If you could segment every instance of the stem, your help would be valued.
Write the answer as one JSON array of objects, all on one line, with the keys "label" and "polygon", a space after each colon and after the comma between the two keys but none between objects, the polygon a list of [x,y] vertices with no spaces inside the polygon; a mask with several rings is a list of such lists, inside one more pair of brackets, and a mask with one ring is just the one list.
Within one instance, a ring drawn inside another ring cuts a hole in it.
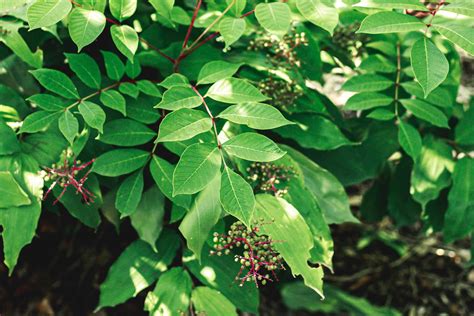
[{"label": "stem", "polygon": [[121,81],[113,84],[104,88],[102,88],[92,93],[91,94],[79,99],[70,105],[65,108],[64,111],[65,111],[69,110],[82,102],[100,94],[101,93],[119,86],[123,83],[126,82],[134,82],[132,81]]},{"label": "stem", "polygon": [[401,46],[400,42],[397,42],[397,64],[395,88],[394,103],[395,101],[395,113],[397,117],[398,121],[399,119],[398,109],[399,97],[400,78],[401,76]]},{"label": "stem", "polygon": [[185,49],[189,40],[197,15],[202,3],[202,0],[197,0],[197,1],[193,14],[191,22],[188,28],[186,36],[183,42],[182,49],[183,50]]},{"label": "stem", "polygon": [[190,49],[197,44],[212,27],[224,17],[227,12],[231,9],[234,4],[235,4],[236,0],[232,0],[232,1],[226,8],[219,17],[216,18],[201,34],[190,46],[189,49]]},{"label": "stem", "polygon": [[219,140],[218,135],[217,129],[215,121],[215,118],[209,108],[205,100],[205,99],[200,93],[195,86],[191,85],[191,86],[193,90],[200,98],[203,103],[204,107],[205,107],[206,111],[211,119],[213,127],[214,132],[216,139],[219,150],[220,148],[221,150],[222,146]]},{"label": "stem", "polygon": [[424,33],[426,37],[429,29],[432,25],[433,20],[435,16],[440,9],[445,3],[445,0],[440,0],[440,2],[438,2],[435,8],[430,12],[431,16],[427,24],[426,25],[425,33]]}]

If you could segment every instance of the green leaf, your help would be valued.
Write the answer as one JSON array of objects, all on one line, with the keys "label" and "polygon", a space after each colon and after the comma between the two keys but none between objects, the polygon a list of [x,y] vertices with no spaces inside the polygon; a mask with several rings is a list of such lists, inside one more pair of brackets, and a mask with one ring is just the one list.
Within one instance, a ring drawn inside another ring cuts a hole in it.
[{"label": "green leaf", "polygon": [[216,82],[220,80],[229,78],[233,76],[238,70],[241,66],[241,64],[230,63],[225,61],[218,60],[216,61],[212,61],[205,64],[201,69],[199,73],[198,78],[197,84],[199,85],[204,84],[208,84]]},{"label": "green leaf", "polygon": [[444,113],[435,107],[428,103],[420,100],[414,99],[404,99],[399,101],[406,109],[413,113],[413,115],[434,125],[438,127],[445,128],[449,128],[448,119]]},{"label": "green leaf", "polygon": [[154,155],[150,164],[150,172],[155,182],[158,186],[163,194],[177,205],[186,209],[188,209],[191,203],[191,195],[181,195],[173,196],[173,188],[172,181],[174,169],[174,166],[165,160]]},{"label": "green leaf", "polygon": [[[207,255],[203,256],[200,263],[189,251],[183,259],[186,266],[190,271],[201,283],[219,291],[241,311],[256,314],[258,313],[259,299],[258,289],[254,285],[247,282],[241,286],[233,286],[235,279],[240,267],[239,263],[235,262],[233,257],[227,256],[211,256]],[[204,253],[211,251],[209,247],[204,247]]]},{"label": "green leaf", "polygon": [[411,53],[411,64],[416,78],[424,90],[424,96],[425,98],[446,79],[449,71],[449,64],[445,56],[430,40],[425,37],[423,37],[414,44]]},{"label": "green leaf", "polygon": [[[331,236],[331,232],[315,197],[308,189],[304,187],[303,180],[301,176],[297,179],[292,179],[287,187],[284,197],[286,200],[298,210],[305,220],[312,233],[313,241],[314,245],[310,252],[311,256],[310,262],[314,264],[321,264],[333,270],[332,259],[334,252],[334,243]],[[297,164],[290,159],[286,160],[289,161],[291,166],[297,168]],[[298,171],[300,175],[303,172]]]},{"label": "green leaf", "polygon": [[140,80],[135,83],[140,91],[141,92],[147,95],[153,96],[156,97],[161,97],[162,95],[156,84],[148,80]]},{"label": "green leaf", "polygon": [[32,202],[28,196],[15,179],[10,172],[6,171],[0,171],[0,193],[2,197],[0,201],[0,208],[18,207],[24,205],[30,205]]},{"label": "green leaf", "polygon": [[339,20],[339,16],[337,10],[333,7],[329,6],[327,2],[319,0],[297,0],[296,3],[297,7],[300,12],[307,20],[316,25],[326,30],[332,35],[336,26],[337,26]]},{"label": "green leaf", "polygon": [[118,81],[122,78],[125,72],[125,66],[117,55],[111,52],[105,51],[101,51],[102,55],[103,55],[106,71],[108,77],[113,80]]},{"label": "green leaf", "polygon": [[464,145],[474,145],[474,128],[472,128],[474,125],[474,107],[471,102],[471,105],[468,111],[464,113],[464,115],[456,127],[455,132],[455,139],[457,144]]},{"label": "green leaf", "polygon": [[131,60],[127,60],[125,68],[125,71],[128,77],[132,79],[134,79],[140,75],[142,70],[141,67],[141,66],[137,58],[134,58],[133,63]]},{"label": "green leaf", "polygon": [[150,153],[142,150],[136,149],[116,149],[107,152],[98,157],[95,162],[92,169],[96,173],[105,176],[114,177],[130,173],[138,169],[144,165],[148,160],[150,156]]},{"label": "green leaf", "polygon": [[79,104],[78,108],[86,123],[93,128],[97,129],[101,133],[103,133],[103,126],[105,122],[106,118],[106,114],[105,113],[100,106],[94,103],[87,101],[83,101]]},{"label": "green leaf", "polygon": [[156,242],[162,231],[165,209],[165,201],[163,195],[156,186],[153,186],[143,193],[141,200],[135,212],[130,215],[131,224],[137,232],[141,240],[147,242],[155,252],[159,252],[156,246]]},{"label": "green leaf", "polygon": [[167,19],[171,19],[171,13],[175,0],[149,0],[150,4],[154,7],[158,14],[159,14],[167,18]]},{"label": "green leaf", "polygon": [[68,99],[72,99],[76,100],[80,98],[77,89],[74,85],[72,81],[63,73],[59,71],[51,69],[39,69],[37,70],[31,71],[32,75],[38,80],[40,84],[48,90],[56,93]]},{"label": "green leaf", "polygon": [[98,10],[99,11],[104,12],[107,2],[107,0],[76,0],[75,2],[81,5],[83,8],[88,9]]},{"label": "green leaf", "polygon": [[187,241],[187,246],[195,255],[200,262],[203,246],[211,234],[212,229],[221,217],[222,210],[219,195],[220,179],[218,176],[211,180],[209,185],[200,192],[194,200],[189,211],[186,214],[179,226],[180,231]]},{"label": "green leaf", "polygon": [[345,136],[334,123],[322,116],[316,115],[299,114],[291,116],[291,118],[296,124],[280,128],[274,131],[285,138],[295,139],[302,147],[324,150],[335,149],[343,146],[355,144],[348,140]]},{"label": "green leaf", "polygon": [[129,245],[111,267],[108,272],[106,280],[100,285],[100,299],[98,308],[118,305],[133,297],[156,281],[163,272],[167,270],[166,266],[170,264],[175,256],[179,245],[179,237],[170,231],[165,231],[158,241],[157,245],[158,253],[155,253],[149,245],[143,241],[138,240]]},{"label": "green leaf", "polygon": [[255,216],[273,224],[260,226],[262,233],[268,235],[274,240],[285,240],[280,243],[275,243],[275,247],[290,268],[293,276],[301,275],[304,279],[305,285],[312,289],[324,299],[322,285],[323,271],[322,267],[313,268],[307,264],[311,256],[310,251],[313,247],[313,240],[311,232],[304,219],[296,209],[291,204],[280,198],[265,194],[256,195],[256,201]]},{"label": "green leaf", "polygon": [[274,107],[267,104],[251,102],[247,102],[229,106],[216,117],[225,119],[234,123],[246,125],[251,128],[265,130],[277,128],[282,126],[294,124],[293,122],[289,121],[283,116],[279,110]]},{"label": "green leaf", "polygon": [[124,82],[119,85],[119,91],[124,94],[129,96],[135,99],[137,99],[138,95],[139,95],[139,91],[138,87],[134,84],[130,82]]},{"label": "green leaf", "polygon": [[175,86],[189,86],[190,84],[188,79],[184,75],[177,73],[173,73],[164,79],[159,85],[165,88],[166,89],[170,89]]},{"label": "green leaf", "polygon": [[122,217],[129,215],[135,212],[141,199],[143,191],[144,185],[143,171],[144,170],[140,169],[127,177],[122,183],[118,189],[116,197],[115,206],[122,215]]},{"label": "green leaf", "polygon": [[125,117],[126,113],[126,101],[124,97],[118,92],[114,90],[109,90],[101,92],[100,97],[100,101],[106,106],[110,108],[118,111],[124,115]]},{"label": "green leaf", "polygon": [[137,0],[109,0],[109,4],[110,10],[113,16],[121,22],[127,19],[132,16],[135,12],[137,8]]},{"label": "green leaf", "polygon": [[442,6],[441,10],[446,11],[453,12],[459,14],[471,17],[474,17],[474,9],[470,0],[457,0],[454,2],[450,3],[447,5]]},{"label": "green leaf", "polygon": [[134,57],[136,51],[138,47],[139,38],[135,30],[127,25],[123,25],[119,26],[114,24],[111,28],[111,33],[112,39],[118,50],[130,60],[132,61]]},{"label": "green leaf", "polygon": [[387,33],[408,32],[413,31],[417,31],[425,27],[425,24],[419,19],[413,16],[408,15],[391,11],[383,11],[368,16],[363,20],[359,29],[356,33],[380,34]]},{"label": "green leaf", "polygon": [[4,43],[8,48],[12,50],[13,54],[18,57],[29,65],[34,68],[41,68],[43,63],[43,51],[39,48],[34,51],[32,51],[22,35],[19,33],[19,29],[23,27],[22,21],[13,22],[12,20],[5,20],[0,22],[0,26],[4,32],[0,36],[0,43]]},{"label": "green leaf", "polygon": [[224,315],[229,316],[237,316],[236,307],[222,294],[220,292],[204,286],[200,286],[193,289],[191,299],[197,313],[206,315],[207,316],[220,316]]},{"label": "green leaf", "polygon": [[361,6],[362,7],[382,8],[393,9],[409,9],[423,11],[429,10],[421,3],[417,0],[363,0],[355,5],[357,7]]},{"label": "green leaf", "polygon": [[24,154],[20,154],[13,157],[7,157],[0,158],[0,171],[6,171],[10,172],[28,196],[31,202],[29,205],[0,209],[0,225],[3,229],[2,232],[4,260],[5,265],[9,268],[9,274],[11,274],[17,262],[21,249],[32,241],[35,234],[36,229],[41,212],[41,201],[43,192],[42,190],[44,185],[43,178],[38,171],[40,169],[36,161],[30,156]]},{"label": "green leaf", "polygon": [[361,75],[357,75],[347,80],[341,88],[347,91],[360,92],[375,92],[384,90],[394,85],[394,82],[382,76],[373,74],[365,74]]},{"label": "green leaf", "polygon": [[350,208],[349,199],[343,186],[335,176],[325,169],[321,167],[304,155],[288,146],[284,146],[284,149],[288,151],[288,153],[298,164],[303,174],[305,187],[316,197],[318,203],[322,210],[327,223],[330,224],[340,224],[346,222],[360,222],[352,214]]},{"label": "green leaf", "polygon": [[420,155],[422,147],[422,140],[420,135],[417,129],[416,129],[411,125],[402,121],[399,121],[399,130],[398,135],[399,143],[409,156],[410,156],[415,160]]},{"label": "green leaf", "polygon": [[52,122],[56,121],[61,114],[61,112],[52,112],[54,113],[43,111],[39,111],[31,114],[26,117],[20,129],[20,133],[33,133],[47,129],[51,124]]},{"label": "green leaf", "polygon": [[68,110],[67,110],[59,117],[58,126],[59,124],[59,129],[66,139],[70,144],[73,144],[74,140],[77,135],[79,131],[79,125],[78,121],[74,115]]},{"label": "green leaf", "polygon": [[381,55],[376,54],[378,55],[370,55],[362,61],[360,65],[359,64],[359,69],[364,70],[370,72],[391,73],[395,73],[397,69],[396,65],[386,58]]},{"label": "green leaf", "polygon": [[248,182],[246,181],[239,175],[229,168],[225,167],[222,176],[220,191],[220,200],[225,211],[243,222],[246,226],[250,227],[255,205],[255,199],[252,188]]},{"label": "green leaf", "polygon": [[413,81],[411,82],[406,82],[401,84],[404,90],[420,99],[423,99],[428,102],[439,107],[451,109],[453,105],[453,100],[448,90],[444,88],[439,87],[432,91],[427,98],[424,98],[424,92],[420,85]]},{"label": "green leaf", "polygon": [[198,192],[205,188],[209,184],[209,180],[214,178],[220,171],[221,163],[221,158],[218,147],[216,145],[203,143],[198,143],[189,146],[183,153],[173,173],[173,196],[180,194],[193,194]]},{"label": "green leaf", "polygon": [[464,157],[457,162],[454,168],[453,177],[453,185],[449,192],[448,199],[449,205],[445,215],[444,229],[443,230],[446,242],[451,242],[467,235],[474,230],[474,160],[469,157]]},{"label": "green leaf", "polygon": [[223,144],[223,148],[228,153],[242,159],[253,161],[267,162],[277,160],[286,154],[286,152],[281,150],[272,140],[265,136],[257,133],[246,133],[240,134],[232,138]]},{"label": "green leaf", "polygon": [[434,139],[430,134],[423,141],[423,145],[421,153],[415,161],[411,177],[411,185],[410,192],[415,200],[421,204],[424,210],[428,202],[437,198],[441,190],[450,185],[450,173],[453,168],[453,164],[451,150],[450,146],[439,140]]},{"label": "green leaf", "polygon": [[224,39],[226,49],[242,37],[245,31],[246,27],[246,23],[244,19],[228,17],[224,17],[219,24],[219,31]]},{"label": "green leaf", "polygon": [[95,41],[105,28],[106,19],[103,13],[99,11],[91,10],[86,10],[79,8],[74,8],[71,14],[70,14],[68,27],[70,36],[71,38],[78,47],[78,51]]},{"label": "green leaf", "polygon": [[14,131],[0,118],[0,139],[2,140],[0,143],[0,155],[9,155],[19,151],[20,149],[19,143]]},{"label": "green leaf", "polygon": [[255,15],[257,20],[264,29],[269,32],[280,36],[286,34],[290,26],[291,20],[291,12],[288,4],[280,2],[274,2],[272,3],[262,3],[258,4],[255,8]]},{"label": "green leaf", "polygon": [[130,118],[146,124],[153,124],[157,122],[160,118],[161,114],[153,108],[156,103],[156,98],[154,98],[142,95],[135,99],[127,99],[127,116]]},{"label": "green leaf", "polygon": [[285,284],[281,292],[284,304],[291,310],[304,310],[318,314],[354,315],[400,316],[403,315],[394,309],[384,307],[380,307],[373,305],[365,299],[354,296],[331,285],[324,285],[324,289],[327,297],[325,300],[321,301],[318,296],[302,282],[298,281]]},{"label": "green leaf", "polygon": [[196,94],[190,86],[173,86],[163,94],[163,97],[160,103],[156,105],[156,108],[159,108],[167,110],[177,110],[183,108],[194,108],[202,104],[202,100],[199,95]]},{"label": "green leaf", "polygon": [[180,316],[188,310],[190,302],[190,297],[193,283],[187,271],[180,267],[175,267],[164,273],[159,279],[153,291],[149,292],[145,300],[144,309],[150,313],[150,315],[159,315]]},{"label": "green leaf", "polygon": [[104,131],[102,135],[100,135],[99,140],[107,144],[122,146],[135,146],[144,144],[149,142],[155,137],[156,133],[145,125],[136,121],[128,119],[118,119],[111,121],[107,122],[104,127]]},{"label": "green leaf", "polygon": [[83,83],[91,88],[96,89],[100,89],[101,85],[101,75],[99,67],[93,58],[86,54],[82,53],[83,54],[65,54],[68,60],[69,65],[71,69],[79,78]]},{"label": "green leaf", "polygon": [[72,7],[71,1],[65,0],[38,0],[29,7],[27,13],[28,22],[31,30],[39,28],[53,25],[60,21],[67,16]]},{"label": "green leaf", "polygon": [[218,81],[211,86],[206,95],[207,96],[217,101],[227,103],[255,102],[266,101],[268,98],[261,93],[257,88],[250,84],[247,80],[234,78],[229,78],[227,79],[223,79]]},{"label": "green leaf", "polygon": [[355,95],[348,99],[345,105],[344,109],[347,110],[357,111],[362,110],[373,109],[371,108],[381,107],[389,105],[393,102],[393,98],[380,93],[368,92],[362,92]]},{"label": "green leaf", "polygon": [[63,110],[67,107],[68,103],[63,100],[59,98],[52,95],[46,94],[37,94],[32,96],[27,99],[29,101],[36,106],[46,111],[55,112]]},{"label": "green leaf", "polygon": [[447,23],[445,24],[434,24],[433,26],[435,30],[445,37],[450,41],[458,46],[463,49],[470,54],[474,56],[474,35],[471,27],[467,26],[455,24]]},{"label": "green leaf", "polygon": [[161,142],[180,141],[189,139],[197,135],[212,129],[212,121],[208,114],[197,110],[183,108],[166,115],[161,123],[159,129],[158,137],[156,142]]}]

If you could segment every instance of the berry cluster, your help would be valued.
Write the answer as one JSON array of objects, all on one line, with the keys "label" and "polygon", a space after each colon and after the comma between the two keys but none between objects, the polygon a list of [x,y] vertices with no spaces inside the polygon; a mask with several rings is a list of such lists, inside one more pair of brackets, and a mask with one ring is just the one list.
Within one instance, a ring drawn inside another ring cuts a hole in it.
[{"label": "berry cluster", "polygon": [[285,35],[281,38],[274,35],[266,34],[262,34],[255,39],[250,41],[248,48],[248,50],[259,51],[265,51],[267,57],[274,66],[289,69],[301,66],[301,61],[298,56],[296,49],[301,46],[308,46],[308,40],[304,32],[297,32],[293,26],[292,29]]},{"label": "berry cluster", "polygon": [[258,86],[260,91],[265,95],[271,99],[270,103],[274,106],[289,113],[291,113],[297,99],[303,95],[303,90],[297,84],[294,80],[288,81],[271,76],[259,82]]},{"label": "berry cluster", "polygon": [[[273,282],[273,280],[279,281],[274,270],[285,270],[282,262],[282,258],[273,248],[274,241],[269,236],[263,235],[259,235],[259,227],[265,224],[263,219],[254,222],[253,228],[247,228],[242,222],[238,221],[232,224],[226,236],[214,232],[214,250],[209,254],[218,256],[227,255],[238,249],[242,251],[241,255],[235,254],[235,261],[241,264],[240,270],[235,279],[236,281],[240,281],[240,286],[243,286],[244,282],[249,282],[254,281],[258,288],[259,284],[265,285],[268,281]],[[242,273],[245,269],[249,269],[245,276],[241,277]],[[271,272],[273,279],[270,276]]]},{"label": "berry cluster", "polygon": [[365,45],[369,39],[368,35],[355,32],[360,28],[360,23],[353,23],[346,25],[339,25],[335,30],[333,35],[332,40],[335,46],[355,56],[359,56],[363,53],[365,49]]},{"label": "berry cluster", "polygon": [[72,165],[69,164],[69,159],[65,157],[63,165],[59,166],[54,164],[50,167],[43,167],[46,172],[44,179],[46,181],[53,181],[43,198],[44,201],[57,184],[64,189],[53,203],[53,205],[59,201],[65,193],[69,186],[73,186],[76,190],[76,194],[81,194],[83,201],[87,204],[94,203],[94,197],[93,193],[86,189],[84,185],[88,178],[88,176],[92,169],[90,169],[79,179],[76,178],[80,172],[89,166],[94,162],[94,159],[85,163],[81,164],[81,161],[74,159]]},{"label": "berry cluster", "polygon": [[258,163],[253,163],[247,168],[248,176],[247,178],[251,183],[257,192],[273,193],[276,196],[282,196],[287,193],[288,183],[291,179],[297,175],[293,167],[292,166],[278,165],[271,163]]}]

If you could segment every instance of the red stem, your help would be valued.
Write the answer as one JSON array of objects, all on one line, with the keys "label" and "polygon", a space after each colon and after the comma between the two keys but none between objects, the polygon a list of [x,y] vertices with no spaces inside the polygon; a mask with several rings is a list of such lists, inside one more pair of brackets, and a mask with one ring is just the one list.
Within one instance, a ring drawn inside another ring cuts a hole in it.
[{"label": "red stem", "polygon": [[183,42],[182,49],[185,49],[189,40],[195,21],[197,17],[197,15],[202,3],[202,0],[197,0],[197,1],[193,14],[190,24],[188,28],[186,36]]}]

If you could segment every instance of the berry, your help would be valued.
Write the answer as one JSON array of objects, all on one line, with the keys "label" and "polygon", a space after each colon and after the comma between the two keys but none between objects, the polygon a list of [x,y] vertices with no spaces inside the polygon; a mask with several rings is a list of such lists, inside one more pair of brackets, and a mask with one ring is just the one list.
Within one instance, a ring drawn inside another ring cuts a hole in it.
[{"label": "berry", "polygon": [[253,186],[257,193],[266,193],[270,192],[277,196],[282,196],[287,193],[287,185],[290,180],[297,175],[292,166],[278,165],[271,163],[252,163],[247,169],[248,175],[247,179]]},{"label": "berry", "polygon": [[[225,255],[229,255],[233,246],[241,247],[241,255],[235,254],[234,260],[240,263],[241,267],[239,272],[235,279],[236,281],[240,280],[240,287],[245,281],[249,282],[253,280],[258,288],[259,282],[263,285],[272,280],[269,275],[260,273],[265,270],[271,273],[274,279],[278,281],[275,270],[285,270],[282,262],[282,258],[273,248],[274,241],[268,236],[257,234],[259,225],[255,225],[254,228],[247,228],[242,222],[238,221],[231,225],[229,232],[230,238],[226,235],[222,235],[218,237],[218,241],[214,243],[214,250],[210,250],[210,255],[222,255],[223,250]],[[265,225],[263,218],[256,223],[260,225]],[[248,270],[245,276],[241,277],[243,270]]]}]

